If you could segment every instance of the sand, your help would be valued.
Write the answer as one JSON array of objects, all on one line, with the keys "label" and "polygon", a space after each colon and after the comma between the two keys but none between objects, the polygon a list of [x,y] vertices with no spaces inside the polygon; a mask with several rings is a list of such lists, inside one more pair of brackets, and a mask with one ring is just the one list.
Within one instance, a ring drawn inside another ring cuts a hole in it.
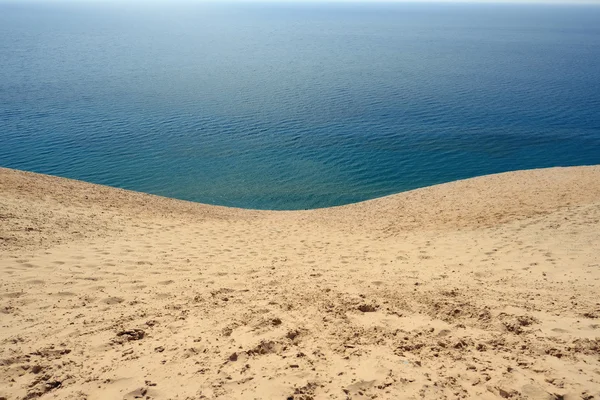
[{"label": "sand", "polygon": [[600,398],[600,166],[521,171],[453,182],[352,205],[318,210],[281,212],[244,210],[202,205],[36,174],[0,168],[0,398],[7,399],[414,399],[474,398],[587,399]]}]

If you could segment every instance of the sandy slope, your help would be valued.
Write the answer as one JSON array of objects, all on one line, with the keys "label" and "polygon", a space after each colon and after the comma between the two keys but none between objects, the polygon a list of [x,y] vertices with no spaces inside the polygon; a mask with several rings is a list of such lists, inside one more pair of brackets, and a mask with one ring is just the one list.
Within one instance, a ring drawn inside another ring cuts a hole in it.
[{"label": "sandy slope", "polygon": [[160,399],[241,398],[245,399],[476,398],[589,399],[600,398],[600,166],[516,172],[450,183],[344,207],[300,212],[259,212],[201,205],[0,168],[0,399],[124,399],[141,398]]}]

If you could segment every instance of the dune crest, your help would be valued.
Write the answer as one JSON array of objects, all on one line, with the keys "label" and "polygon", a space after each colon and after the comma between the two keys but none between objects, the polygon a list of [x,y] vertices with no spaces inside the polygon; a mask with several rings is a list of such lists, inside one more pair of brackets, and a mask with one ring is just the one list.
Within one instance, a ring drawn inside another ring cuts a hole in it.
[{"label": "dune crest", "polygon": [[511,172],[449,183],[340,207],[302,211],[255,211],[204,205],[111,188],[78,181],[0,168],[0,399],[203,399],[224,398],[341,399],[476,398],[589,399],[600,396],[600,245],[600,165]]}]

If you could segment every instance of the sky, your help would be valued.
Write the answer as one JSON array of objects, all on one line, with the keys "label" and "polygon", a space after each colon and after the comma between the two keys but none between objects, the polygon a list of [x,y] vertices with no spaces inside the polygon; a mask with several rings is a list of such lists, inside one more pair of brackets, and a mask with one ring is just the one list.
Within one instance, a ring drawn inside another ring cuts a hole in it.
[{"label": "sky", "polygon": [[[229,2],[269,2],[278,3],[325,2],[341,2],[364,3],[401,2],[424,3],[500,3],[529,4],[533,3],[544,4],[593,4],[600,5],[600,0],[226,0]],[[166,3],[173,2],[173,0],[81,0],[0,0],[0,3],[37,3],[66,2],[76,3],[105,2],[122,3],[129,2],[142,3],[146,2],[157,3]],[[219,2],[222,0],[178,0],[181,2]]]}]

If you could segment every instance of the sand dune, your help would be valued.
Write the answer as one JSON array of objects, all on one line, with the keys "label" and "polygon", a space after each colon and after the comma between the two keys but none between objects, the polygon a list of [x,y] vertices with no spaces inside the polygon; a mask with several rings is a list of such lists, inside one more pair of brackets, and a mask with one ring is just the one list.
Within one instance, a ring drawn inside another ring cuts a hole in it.
[{"label": "sand dune", "polygon": [[512,172],[450,183],[341,207],[291,212],[254,211],[208,206],[14,170],[0,170],[0,399],[363,399],[474,398],[587,399],[600,398],[600,166]]}]

